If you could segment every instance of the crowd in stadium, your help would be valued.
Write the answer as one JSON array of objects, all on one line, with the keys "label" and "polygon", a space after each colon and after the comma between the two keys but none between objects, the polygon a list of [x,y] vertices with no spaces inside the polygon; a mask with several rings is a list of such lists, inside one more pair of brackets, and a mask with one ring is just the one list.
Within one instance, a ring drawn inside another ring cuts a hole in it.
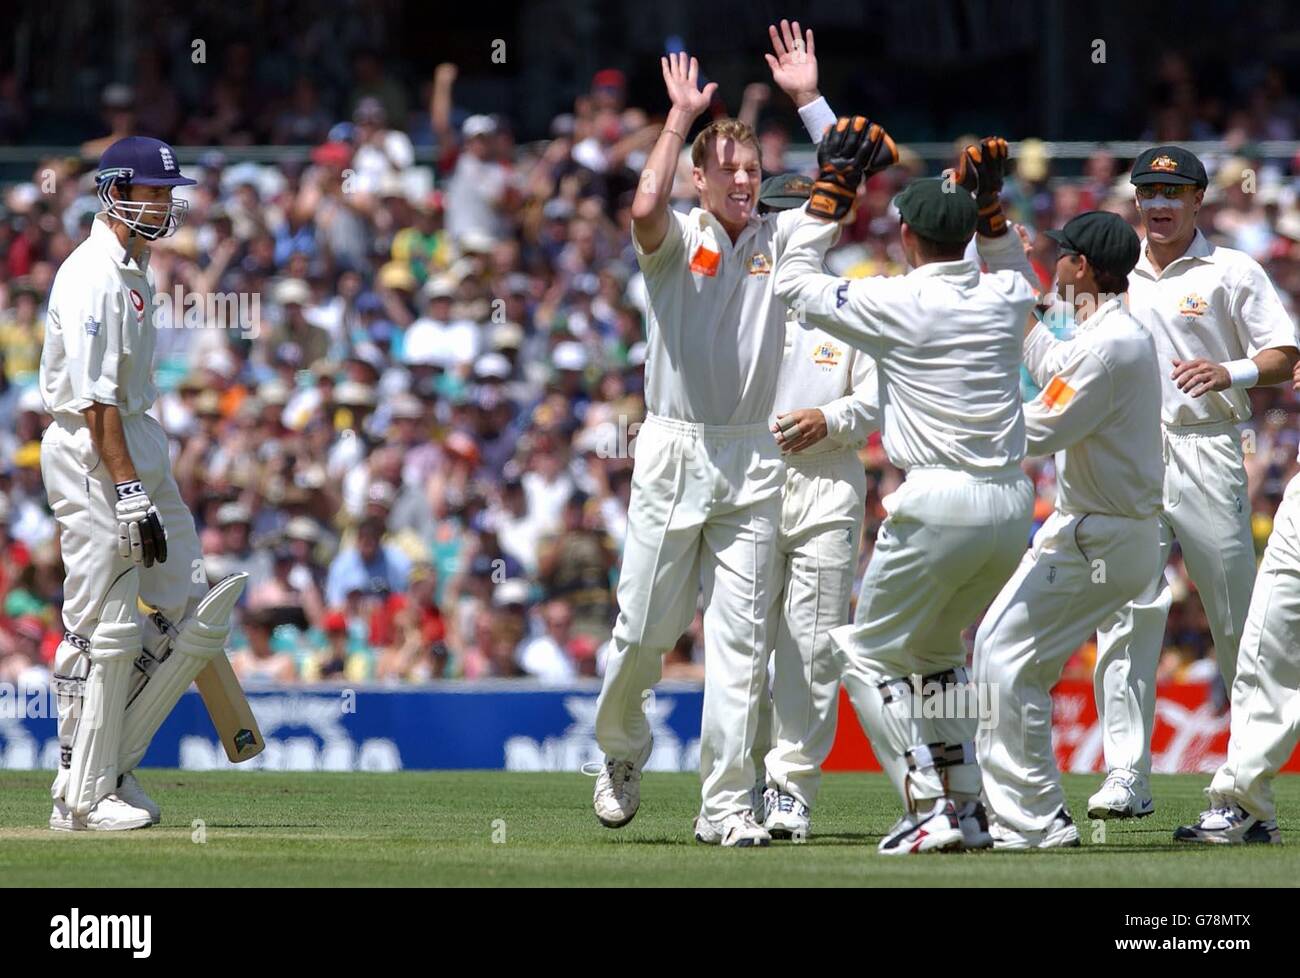
[{"label": "crowd in stadium", "polygon": [[[40,476],[41,400],[36,386],[47,292],[59,263],[84,236],[98,207],[90,177],[99,151],[117,136],[143,132],[183,145],[312,144],[309,158],[290,163],[232,162],[215,152],[185,169],[199,178],[185,228],[153,249],[158,297],[158,416],[172,439],[176,478],[197,521],[210,580],[239,569],[251,574],[232,662],[244,681],[410,682],[528,676],[555,683],[599,674],[615,611],[614,595],[641,401],[646,298],[628,235],[631,189],[658,131],[647,108],[626,105],[624,75],[605,69],[540,143],[516,144],[509,119],[460,103],[454,65],[439,65],[421,103],[364,52],[352,62],[353,90],[335,107],[303,76],[273,99],[251,87],[249,66],[232,57],[199,105],[189,105],[153,58],[142,60],[134,89],[114,84],[102,93],[104,133],[84,146],[82,159],[48,159],[4,194],[0,232],[0,682],[41,682],[60,637],[61,559]],[[1147,139],[1225,138],[1237,151],[1208,161],[1212,182],[1200,223],[1206,233],[1261,260],[1288,302],[1300,292],[1300,165],[1256,159],[1251,141],[1295,137],[1300,110],[1271,75],[1238,111],[1195,97],[1184,63],[1169,57],[1159,68],[1169,99],[1153,109]],[[1045,286],[1056,246],[1038,232],[1091,208],[1113,209],[1136,221],[1123,160],[1098,151],[1075,177],[1057,180],[1044,146],[1024,143],[1005,196],[1012,219],[1028,226]],[[1256,389],[1247,458],[1258,549],[1261,553],[1284,485],[1296,468],[1297,401],[1288,389]],[[938,167],[904,151],[904,163],[870,180],[831,266],[848,276],[903,273],[892,195],[912,176]],[[1178,584],[1161,674],[1167,678],[1215,677],[1208,626],[1186,575],[1175,561]],[[785,171],[792,133],[762,86],[749,87],[744,109],[759,127],[765,174]],[[860,565],[869,558],[885,495],[901,481],[874,437],[862,453],[871,489]],[[699,618],[665,663],[666,677],[702,676]],[[0,83],[0,132],[15,134],[30,111],[12,86]],[[1033,460],[1041,521],[1054,506],[1052,461]],[[674,194],[691,206],[690,180],[681,178]],[[417,149],[432,149],[433,164],[416,163]],[[1087,648],[1071,669],[1090,673]]]}]

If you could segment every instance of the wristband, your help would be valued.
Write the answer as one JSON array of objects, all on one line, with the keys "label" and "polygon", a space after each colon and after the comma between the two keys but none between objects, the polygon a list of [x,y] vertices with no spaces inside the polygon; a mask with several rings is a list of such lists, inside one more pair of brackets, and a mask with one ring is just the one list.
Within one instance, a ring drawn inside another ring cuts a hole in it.
[{"label": "wristband", "polygon": [[823,95],[817,99],[798,109],[798,113],[814,145],[819,143],[827,126],[836,124],[837,118]]},{"label": "wristband", "polygon": [[144,495],[145,491],[141,481],[137,479],[114,484],[119,501],[120,500],[131,496]]},{"label": "wristband", "polygon": [[679,137],[684,142],[686,141],[686,137],[682,134],[676,130],[666,126],[661,130],[664,132],[668,132]]},{"label": "wristband", "polygon": [[1222,364],[1229,374],[1231,387],[1238,388],[1251,388],[1259,381],[1259,369],[1257,364],[1250,358],[1226,362]]}]

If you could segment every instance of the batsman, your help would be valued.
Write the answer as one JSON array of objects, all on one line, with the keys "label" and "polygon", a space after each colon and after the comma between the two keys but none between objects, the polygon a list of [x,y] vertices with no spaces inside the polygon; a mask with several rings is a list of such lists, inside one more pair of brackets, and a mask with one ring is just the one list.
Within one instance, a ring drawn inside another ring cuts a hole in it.
[{"label": "batsman", "polygon": [[[96,182],[102,209],[87,236],[61,266],[52,285],[39,379],[45,409],[53,418],[42,440],[41,468],[50,506],[58,522],[65,573],[63,622],[66,633],[54,657],[60,763],[52,789],[51,829],[109,831],[142,828],[160,821],[159,807],[145,794],[133,774],[160,725],[201,670],[224,652],[231,612],[244,587],[246,575],[235,575],[207,590],[195,526],[170,470],[167,435],[147,412],[157,396],[151,376],[156,333],[148,243],[173,233],[184,219],[187,203],[172,198],[173,188],[196,183],[181,174],[171,146],[149,137],[127,137],[112,144],[101,157]],[[158,610],[142,621],[139,600]]]}]

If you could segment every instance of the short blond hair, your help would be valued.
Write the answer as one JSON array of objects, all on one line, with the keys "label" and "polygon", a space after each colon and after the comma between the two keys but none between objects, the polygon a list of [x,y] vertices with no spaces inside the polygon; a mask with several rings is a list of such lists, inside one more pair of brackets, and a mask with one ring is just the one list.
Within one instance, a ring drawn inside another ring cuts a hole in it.
[{"label": "short blond hair", "polygon": [[706,154],[715,138],[731,139],[737,143],[747,142],[754,146],[755,152],[761,156],[761,150],[756,133],[748,124],[733,118],[724,118],[713,121],[698,134],[691,147],[691,159],[694,166],[703,167]]}]

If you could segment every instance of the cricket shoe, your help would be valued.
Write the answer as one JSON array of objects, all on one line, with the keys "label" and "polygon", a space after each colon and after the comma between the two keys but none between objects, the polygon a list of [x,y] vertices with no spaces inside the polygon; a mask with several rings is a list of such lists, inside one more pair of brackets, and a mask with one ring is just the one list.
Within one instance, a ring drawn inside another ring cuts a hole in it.
[{"label": "cricket shoe", "polygon": [[1238,806],[1218,798],[1211,798],[1212,807],[1201,814],[1194,825],[1179,826],[1172,835],[1176,841],[1218,844],[1282,844],[1282,838],[1276,820],[1261,820]]},{"label": "cricket shoe", "polygon": [[127,772],[119,778],[116,794],[120,799],[133,807],[146,811],[150,816],[152,824],[159,824],[161,819],[160,807],[145,793],[133,773]]},{"label": "cricket shoe", "polygon": [[763,825],[773,839],[807,839],[810,827],[810,809],[791,794],[768,788],[765,798],[767,811]]},{"label": "cricket shoe", "polygon": [[1147,779],[1136,773],[1125,769],[1111,770],[1098,791],[1090,797],[1087,811],[1089,818],[1106,820],[1146,817],[1155,811]]},{"label": "cricket shoe", "polygon": [[979,850],[993,847],[994,839],[990,832],[989,823],[985,807],[979,799],[963,802],[958,809],[959,822],[963,837],[963,848],[967,850]]},{"label": "cricket shoe", "polygon": [[114,794],[109,794],[100,800],[84,818],[84,828],[93,831],[118,831],[131,830],[148,827],[153,823],[149,811],[129,805]]},{"label": "cricket shoe", "polygon": [[57,831],[79,831],[84,829],[85,825],[61,799],[55,799],[49,822],[49,829]]},{"label": "cricket shoe", "polygon": [[964,838],[956,808],[949,799],[939,798],[930,811],[910,812],[898,821],[879,843],[878,850],[880,854],[893,856],[936,852],[953,851],[962,848]]},{"label": "cricket shoe", "polygon": [[695,819],[694,834],[697,841],[705,844],[744,848],[769,846],[772,838],[765,828],[755,820],[752,810],[747,809],[739,812],[734,812],[717,821],[711,821],[702,813]]},{"label": "cricket shoe", "polygon": [[1021,832],[995,821],[989,825],[989,831],[993,838],[994,849],[1011,850],[1065,848],[1079,847],[1081,842],[1077,828],[1068,810],[1062,807],[1045,830],[1038,832]]},{"label": "cricket shoe", "polygon": [[639,761],[621,760],[607,756],[597,778],[594,791],[593,804],[596,816],[603,826],[610,828],[619,828],[630,822],[639,808],[642,767],[649,758],[652,744],[648,743]]}]

